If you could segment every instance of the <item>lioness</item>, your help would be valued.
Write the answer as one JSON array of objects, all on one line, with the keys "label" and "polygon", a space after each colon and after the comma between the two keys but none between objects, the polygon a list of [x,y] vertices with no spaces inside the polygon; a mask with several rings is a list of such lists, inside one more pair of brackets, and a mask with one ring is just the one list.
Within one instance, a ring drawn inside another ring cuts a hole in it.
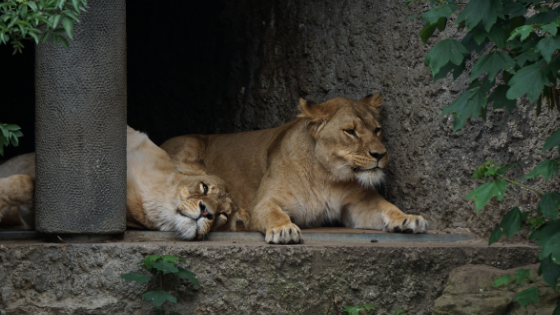
[{"label": "lioness", "polygon": [[249,230],[263,232],[267,243],[300,243],[302,239],[299,227],[316,227],[328,222],[338,220],[347,227],[410,233],[424,233],[427,229],[427,221],[420,216],[405,214],[394,205],[386,200],[375,190],[375,186],[384,180],[383,169],[389,161],[387,151],[382,142],[382,129],[379,119],[382,97],[379,93],[357,101],[340,97],[332,99],[320,104],[300,100],[298,119],[276,128],[226,135],[194,136],[182,136],[170,139],[161,146],[177,163],[202,163],[209,172],[224,179],[234,198],[240,206],[250,210]]},{"label": "lioness", "polygon": [[[163,150],[158,147],[144,134],[128,127],[127,134],[127,225],[165,231],[177,231],[180,238],[185,240],[202,239],[210,230],[236,230],[238,223],[244,224],[247,219],[246,211],[240,210],[227,191],[224,181],[215,176],[207,175],[203,169],[184,164],[177,166]],[[33,209],[35,154],[31,153],[14,158],[0,166],[0,183],[0,220],[4,213],[11,212],[12,217],[16,205],[19,210],[26,227],[32,226],[32,221],[24,217],[26,209]],[[32,212],[28,217],[33,218]]]}]

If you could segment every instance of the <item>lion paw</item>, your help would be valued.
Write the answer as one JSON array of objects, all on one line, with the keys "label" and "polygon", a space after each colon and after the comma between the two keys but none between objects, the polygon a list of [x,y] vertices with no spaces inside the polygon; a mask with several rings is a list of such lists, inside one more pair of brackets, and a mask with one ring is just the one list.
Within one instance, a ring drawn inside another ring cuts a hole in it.
[{"label": "lion paw", "polygon": [[421,216],[401,214],[402,215],[395,216],[391,218],[386,216],[384,216],[385,227],[384,230],[389,232],[414,233],[414,234],[427,232],[428,224],[426,220]]},{"label": "lion paw", "polygon": [[281,226],[267,229],[265,239],[266,243],[273,244],[295,244],[303,242],[303,239],[299,227],[292,223],[285,225]]}]

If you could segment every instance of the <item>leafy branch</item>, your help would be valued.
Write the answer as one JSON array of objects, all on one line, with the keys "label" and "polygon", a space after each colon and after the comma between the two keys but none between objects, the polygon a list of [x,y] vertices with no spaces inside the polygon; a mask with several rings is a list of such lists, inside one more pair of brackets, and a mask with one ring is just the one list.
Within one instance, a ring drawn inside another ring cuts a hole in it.
[{"label": "leafy branch", "polygon": [[62,35],[65,34],[71,39],[73,38],[73,32],[74,22],[79,23],[78,15],[87,9],[87,0],[0,0],[0,44],[6,44],[10,43],[14,49],[14,53],[21,52],[24,47],[22,40],[32,40],[37,44],[51,39],[54,45],[59,43],[68,49],[69,46],[68,40]]},{"label": "leafy branch", "polygon": [[[437,42],[425,57],[425,64],[431,71],[434,82],[446,77],[451,73],[455,81],[465,70],[470,70],[470,85],[455,101],[443,109],[441,116],[449,114],[453,116],[453,133],[463,128],[467,119],[473,120],[479,116],[486,121],[489,104],[495,110],[505,108],[510,114],[514,111],[520,98],[525,97],[534,104],[537,117],[544,109],[560,111],[560,92],[558,86],[560,63],[560,7],[555,5],[558,1],[512,0],[471,0],[466,3],[460,3],[455,0],[429,0],[431,9],[419,15],[425,23],[419,35],[425,45],[436,31],[444,31],[450,19],[458,30],[467,30],[462,39],[447,38]],[[519,179],[507,178],[504,173],[518,164],[509,165],[488,161],[475,169],[471,178],[486,181],[468,194],[465,199],[474,199],[476,211],[481,211],[494,196],[499,201],[503,200],[506,190],[511,185],[522,187],[538,195],[531,200],[540,200],[536,207],[523,212],[516,206],[506,214],[490,235],[489,244],[496,242],[503,236],[511,237],[521,229],[523,222],[527,223],[531,232],[528,240],[535,240],[541,248],[539,275],[542,275],[547,285],[555,289],[560,277],[560,191],[542,192],[519,181],[541,177],[546,180],[556,177],[559,172],[559,159],[548,159],[538,165],[529,173]],[[539,300],[538,290],[533,287],[519,293],[515,298],[522,306]],[[542,153],[560,146],[560,128],[545,139]],[[514,276],[519,282],[530,277],[527,270],[519,269]],[[495,285],[510,283],[511,275],[495,280]],[[422,0],[406,0],[405,6]],[[560,315],[560,305],[554,310],[554,315]],[[473,64],[472,68],[467,69],[467,61]],[[537,12],[528,17],[528,10]]]},{"label": "leafy branch", "polygon": [[4,147],[10,145],[17,147],[19,144],[19,140],[18,138],[23,136],[19,126],[12,124],[4,124],[0,123],[0,156],[2,156],[4,152]]},{"label": "leafy branch", "polygon": [[[142,297],[142,300],[151,302],[158,308],[151,310],[157,315],[165,315],[167,314],[162,305],[167,301],[173,303],[177,302],[176,297],[164,290],[164,284],[168,281],[170,277],[178,277],[189,281],[199,287],[201,287],[194,273],[181,267],[175,265],[181,262],[186,264],[186,261],[181,258],[169,255],[152,255],[143,259],[138,264],[143,266],[152,276],[148,276],[143,273],[130,273],[121,275],[122,278],[128,281],[134,281],[138,284],[142,284],[150,282],[159,287],[159,290],[146,292]],[[181,315],[178,313],[170,310],[169,315]]]}]

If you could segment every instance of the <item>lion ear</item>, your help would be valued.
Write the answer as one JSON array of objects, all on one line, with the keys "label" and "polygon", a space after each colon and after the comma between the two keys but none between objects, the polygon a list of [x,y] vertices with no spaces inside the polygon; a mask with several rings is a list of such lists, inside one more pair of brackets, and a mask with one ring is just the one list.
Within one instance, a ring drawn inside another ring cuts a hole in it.
[{"label": "lion ear", "polygon": [[305,100],[300,98],[299,104],[300,114],[296,117],[301,118],[305,118],[311,120],[312,122],[316,122],[325,120],[334,114],[332,108],[326,105],[319,104],[309,101],[309,102]]},{"label": "lion ear", "polygon": [[374,93],[376,94],[366,96],[366,97],[361,100],[361,102],[367,104],[373,111],[374,115],[376,119],[379,119],[380,113],[380,108],[383,102],[383,98],[381,94],[382,93]]},{"label": "lion ear", "polygon": [[365,103],[370,106],[377,109],[382,105],[383,99],[381,93],[374,93],[376,94],[366,96],[366,97],[361,100],[361,102]]}]

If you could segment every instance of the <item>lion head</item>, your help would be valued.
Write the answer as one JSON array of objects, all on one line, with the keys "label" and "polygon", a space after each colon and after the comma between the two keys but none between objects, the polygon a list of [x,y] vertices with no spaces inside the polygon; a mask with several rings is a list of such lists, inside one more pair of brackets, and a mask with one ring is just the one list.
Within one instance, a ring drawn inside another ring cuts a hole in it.
[{"label": "lion head", "polygon": [[300,100],[300,113],[298,117],[305,119],[310,134],[315,140],[315,156],[320,163],[334,180],[343,181],[356,180],[365,186],[375,186],[384,180],[384,169],[389,160],[386,148],[382,142],[382,127],[378,120],[380,115],[380,106],[382,102],[382,95],[378,93],[358,101],[346,98],[338,97],[319,104]]},{"label": "lion head", "polygon": [[162,230],[174,230],[178,232],[180,238],[185,240],[204,239],[210,231],[235,231],[240,223],[243,227],[247,221],[248,213],[243,209],[239,208],[229,193],[224,181],[218,177],[209,175],[201,175],[197,176],[185,175],[180,178],[176,186],[177,206],[172,214],[166,213],[168,217],[163,220],[155,220],[163,223],[168,226],[161,226]]}]

